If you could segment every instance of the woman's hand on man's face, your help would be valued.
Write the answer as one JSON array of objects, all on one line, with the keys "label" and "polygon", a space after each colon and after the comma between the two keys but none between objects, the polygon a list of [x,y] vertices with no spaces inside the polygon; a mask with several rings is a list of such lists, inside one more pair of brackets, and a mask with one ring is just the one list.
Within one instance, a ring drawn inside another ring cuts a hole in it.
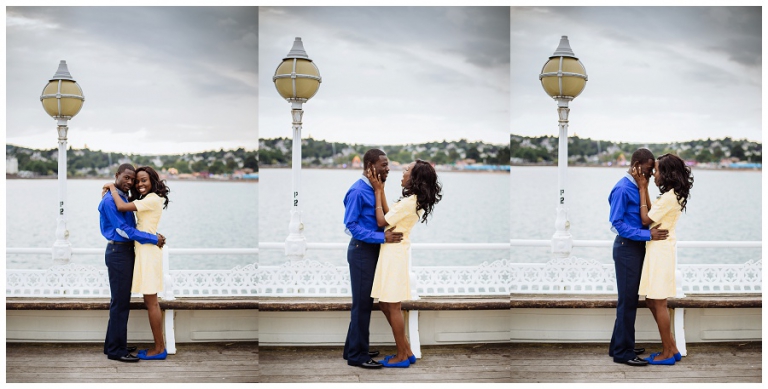
[{"label": "woman's hand on man's face", "polygon": [[636,180],[638,187],[643,188],[643,187],[647,187],[648,183],[648,178],[642,173],[642,169],[640,165],[637,165],[632,167],[632,171],[631,173],[632,177]]},{"label": "woman's hand on man's face", "polygon": [[370,167],[367,171],[367,176],[372,185],[374,189],[374,190],[378,190],[383,189],[384,185],[379,176],[376,172],[374,167]]}]

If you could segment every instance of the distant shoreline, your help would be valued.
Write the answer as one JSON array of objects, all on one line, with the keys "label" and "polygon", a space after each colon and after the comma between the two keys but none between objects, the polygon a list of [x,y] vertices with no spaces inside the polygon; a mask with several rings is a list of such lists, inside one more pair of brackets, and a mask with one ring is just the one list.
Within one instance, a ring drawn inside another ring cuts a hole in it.
[{"label": "distant shoreline", "polygon": [[[694,166],[690,166],[694,170],[698,169],[701,170],[708,170],[715,171],[719,170],[726,171],[748,171],[746,172],[762,171],[762,168],[741,168],[721,167],[709,168],[711,167]],[[601,168],[618,168],[627,169],[629,165],[622,166],[618,165],[610,166],[601,165],[581,164],[577,164],[573,165],[569,164],[568,167],[578,167]],[[557,167],[557,164],[512,164],[511,167]]]},{"label": "distant shoreline", "polygon": [[[506,170],[444,170],[436,169],[437,173],[447,172],[468,173],[510,173]],[[343,170],[358,171],[362,171],[362,168],[349,168],[327,167],[318,166],[310,167],[302,166],[302,170]],[[260,166],[260,170],[267,169],[291,169],[291,167],[283,166]],[[390,165],[390,171],[403,171],[400,167],[396,168],[392,165]]]},{"label": "distant shoreline", "polygon": [[[229,180],[209,179],[187,179],[169,178],[165,178],[166,181],[173,182],[227,182],[258,183],[259,179],[236,179]],[[55,176],[25,177],[20,177],[16,175],[6,174],[6,180],[55,180],[59,179]],[[112,180],[112,177],[67,177],[67,180],[97,180],[108,181]]]}]

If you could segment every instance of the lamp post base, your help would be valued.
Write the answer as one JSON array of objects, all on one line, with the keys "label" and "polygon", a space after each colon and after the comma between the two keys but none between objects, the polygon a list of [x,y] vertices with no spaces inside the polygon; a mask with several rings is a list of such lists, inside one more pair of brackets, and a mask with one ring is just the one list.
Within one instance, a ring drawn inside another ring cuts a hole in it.
[{"label": "lamp post base", "polygon": [[67,241],[57,241],[53,245],[52,257],[54,265],[66,265],[70,263],[72,254],[72,248],[71,244]]},{"label": "lamp post base", "polygon": [[551,248],[553,256],[557,258],[567,258],[571,256],[573,245],[573,240],[570,234],[561,236],[555,234],[552,239]]},{"label": "lamp post base", "polygon": [[285,243],[285,255],[288,259],[292,261],[296,261],[303,260],[306,254],[306,238],[302,235],[295,235],[291,234],[286,238]]}]

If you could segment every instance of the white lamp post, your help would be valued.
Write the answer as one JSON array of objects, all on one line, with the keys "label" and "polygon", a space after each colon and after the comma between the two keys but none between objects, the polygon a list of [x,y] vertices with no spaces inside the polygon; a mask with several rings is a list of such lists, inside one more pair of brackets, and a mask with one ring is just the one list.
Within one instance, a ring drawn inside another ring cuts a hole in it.
[{"label": "white lamp post", "polygon": [[57,219],[56,238],[53,247],[53,260],[55,265],[61,265],[69,263],[71,256],[71,245],[68,239],[69,233],[66,224],[66,209],[67,149],[67,134],[68,130],[67,121],[76,115],[82,107],[84,98],[81,88],[72,77],[68,70],[66,61],[61,60],[58,69],[44,89],[40,97],[44,110],[57,121],[58,141],[59,148],[58,153],[58,186],[59,208]]},{"label": "white lamp post", "polygon": [[280,95],[290,103],[293,122],[292,171],[292,199],[291,220],[289,224],[289,234],[286,239],[285,254],[292,260],[302,260],[306,252],[306,240],[303,234],[303,225],[301,221],[300,183],[301,163],[301,136],[303,109],[302,105],[315,95],[319,88],[321,80],[318,68],[305,52],[301,38],[296,37],[292,48],[281,64],[277,68],[273,80]]},{"label": "white lamp post", "polygon": [[544,65],[539,77],[545,92],[557,101],[559,120],[558,180],[558,198],[557,215],[555,223],[556,231],[552,239],[552,253],[559,257],[569,257],[573,246],[573,241],[569,230],[570,226],[567,213],[566,192],[567,181],[566,173],[568,161],[568,117],[569,111],[568,104],[583,91],[587,80],[585,68],[571,50],[567,36],[562,36],[559,45],[554,53]]}]

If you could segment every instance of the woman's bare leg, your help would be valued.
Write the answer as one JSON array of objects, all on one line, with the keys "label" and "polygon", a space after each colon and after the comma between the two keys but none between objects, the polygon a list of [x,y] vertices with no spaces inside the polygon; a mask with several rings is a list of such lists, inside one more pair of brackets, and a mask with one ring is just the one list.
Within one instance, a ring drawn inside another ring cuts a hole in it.
[{"label": "woman's bare leg", "polygon": [[380,309],[385,316],[387,321],[391,328],[392,325],[391,322],[389,303],[379,301],[379,305]]},{"label": "woman's bare leg", "polygon": [[400,302],[384,304],[389,312],[390,322],[396,344],[397,352],[395,356],[390,359],[390,363],[395,363],[407,360],[410,355],[413,355],[405,333],[405,325]]},{"label": "woman's bare leg", "polygon": [[654,316],[660,333],[663,349],[661,353],[654,358],[654,360],[662,360],[672,358],[675,354],[679,352],[676,346],[676,343],[672,335],[671,328],[671,322],[666,299],[650,299],[646,298],[646,303],[651,303],[654,307],[655,314]]},{"label": "woman's bare leg", "polygon": [[161,354],[165,349],[162,322],[162,314],[156,294],[149,295],[145,294],[144,296],[144,300],[148,313],[148,317],[154,340],[154,348],[147,351],[147,356],[151,356]]}]

